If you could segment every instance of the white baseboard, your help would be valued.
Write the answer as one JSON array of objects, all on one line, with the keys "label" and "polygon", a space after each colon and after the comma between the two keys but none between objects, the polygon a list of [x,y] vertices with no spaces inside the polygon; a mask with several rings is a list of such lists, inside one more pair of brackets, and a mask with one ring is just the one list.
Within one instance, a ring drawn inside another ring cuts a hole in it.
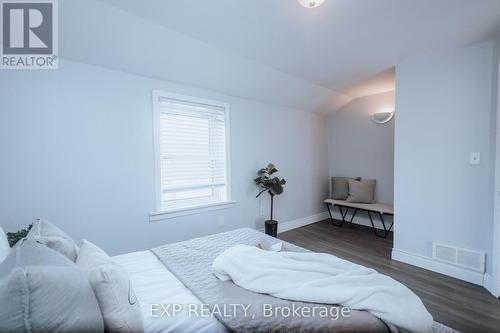
[{"label": "white baseboard", "polygon": [[412,253],[396,249],[392,249],[392,259],[398,261],[422,268],[459,279],[464,281],[483,286],[486,275],[481,273],[472,271],[459,267],[447,264],[422,255]]},{"label": "white baseboard", "polygon": [[284,222],[280,222],[278,225],[278,233],[280,233],[294,229],[311,224],[322,221],[328,218],[329,217],[327,212],[323,212],[321,213],[315,214],[310,216],[293,220]]},{"label": "white baseboard", "polygon": [[495,280],[492,275],[488,274],[484,274],[484,279],[483,284],[484,288],[488,290],[490,293],[496,297],[500,297],[499,292],[497,288],[497,284]]}]

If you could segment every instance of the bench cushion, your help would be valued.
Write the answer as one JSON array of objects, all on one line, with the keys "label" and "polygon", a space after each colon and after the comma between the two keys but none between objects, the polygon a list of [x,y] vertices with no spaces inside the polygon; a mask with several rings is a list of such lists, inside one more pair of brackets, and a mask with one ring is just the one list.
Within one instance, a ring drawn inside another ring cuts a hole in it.
[{"label": "bench cushion", "polygon": [[369,211],[389,215],[393,215],[394,213],[393,205],[381,203],[373,203],[369,204],[363,203],[356,203],[348,202],[344,200],[327,199],[323,201],[328,204],[336,205],[340,206],[347,207]]}]

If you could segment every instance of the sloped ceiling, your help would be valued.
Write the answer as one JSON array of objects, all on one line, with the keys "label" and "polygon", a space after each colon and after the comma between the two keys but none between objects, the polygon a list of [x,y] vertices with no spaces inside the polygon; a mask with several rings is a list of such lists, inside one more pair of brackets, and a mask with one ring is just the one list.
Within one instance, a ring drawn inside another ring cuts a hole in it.
[{"label": "sloped ceiling", "polygon": [[295,0],[264,1],[246,0],[213,0],[209,1],[189,0],[176,1],[172,0],[74,0],[60,2],[61,57],[215,90],[242,97],[309,111],[334,111],[354,98],[382,91],[384,82],[391,75],[393,66],[403,59],[436,49],[456,47],[491,38],[498,29],[500,20],[500,0],[326,0],[324,6],[311,10],[299,6]]},{"label": "sloped ceiling", "polygon": [[395,67],[393,67],[388,69],[374,75],[368,77],[356,83],[347,86],[336,89],[336,91],[349,96],[353,98],[357,98],[396,90],[395,89]]}]

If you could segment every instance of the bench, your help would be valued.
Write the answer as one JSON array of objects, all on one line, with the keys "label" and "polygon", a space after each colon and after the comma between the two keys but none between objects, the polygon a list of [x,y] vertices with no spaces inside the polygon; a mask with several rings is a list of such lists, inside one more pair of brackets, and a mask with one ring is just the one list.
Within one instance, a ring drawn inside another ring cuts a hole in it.
[{"label": "bench", "polygon": [[[374,232],[377,237],[386,238],[389,234],[393,226],[394,220],[387,230],[384,220],[383,215],[394,216],[393,206],[388,204],[378,203],[367,204],[365,203],[356,203],[348,202],[344,200],[326,199],[324,201],[327,206],[330,217],[333,225],[338,226],[342,226],[344,222],[352,223],[355,216],[358,211],[366,211],[368,215]],[[375,227],[372,216],[372,212],[374,214],[378,214],[382,223],[384,229],[384,233],[380,234]],[[330,206],[331,207],[335,207],[334,206],[338,207],[342,217],[340,224],[336,224],[333,218]],[[345,220],[348,214],[350,209],[355,209],[349,221]]]}]

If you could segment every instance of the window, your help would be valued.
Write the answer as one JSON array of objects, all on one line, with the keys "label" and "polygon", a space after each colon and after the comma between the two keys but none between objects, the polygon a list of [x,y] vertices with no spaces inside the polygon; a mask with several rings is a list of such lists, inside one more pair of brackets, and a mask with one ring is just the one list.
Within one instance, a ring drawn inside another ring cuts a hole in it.
[{"label": "window", "polygon": [[157,191],[157,211],[162,212],[175,212],[210,206],[222,205],[229,202],[230,194],[230,188],[228,180],[228,124],[229,108],[227,104],[190,97],[154,91],[153,96],[155,136],[156,173]]}]

